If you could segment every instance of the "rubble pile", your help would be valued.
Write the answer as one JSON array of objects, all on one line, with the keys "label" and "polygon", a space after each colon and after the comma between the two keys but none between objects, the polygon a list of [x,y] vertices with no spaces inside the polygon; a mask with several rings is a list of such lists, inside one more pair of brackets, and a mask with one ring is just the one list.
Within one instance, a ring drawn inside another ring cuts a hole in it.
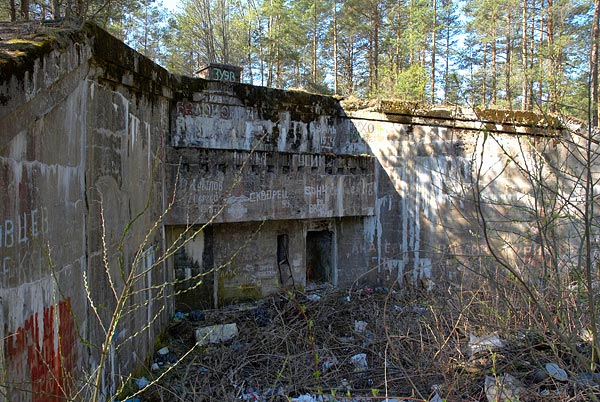
[{"label": "rubble pile", "polygon": [[565,350],[532,333],[505,333],[500,327],[494,332],[476,335],[469,331],[482,328],[468,323],[460,309],[447,299],[431,304],[431,298],[411,297],[382,288],[345,291],[323,288],[313,292],[286,292],[253,304],[242,304],[217,310],[177,313],[168,330],[168,337],[159,347],[144,378],[149,382],[136,396],[143,402],[176,401],[432,401],[549,401],[590,400],[590,395],[600,388],[595,373],[578,373],[572,370],[573,362]]}]

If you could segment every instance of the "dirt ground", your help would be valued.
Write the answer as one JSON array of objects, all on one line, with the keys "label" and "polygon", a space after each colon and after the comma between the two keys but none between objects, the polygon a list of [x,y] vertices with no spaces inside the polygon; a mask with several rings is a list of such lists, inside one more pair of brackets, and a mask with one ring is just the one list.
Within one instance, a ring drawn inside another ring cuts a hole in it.
[{"label": "dirt ground", "polygon": [[[151,383],[136,395],[142,402],[175,401],[378,401],[382,400],[395,401],[575,401],[592,400],[598,387],[592,373],[581,373],[566,348],[550,335],[506,326],[500,317],[493,317],[486,302],[469,295],[406,294],[382,288],[343,291],[322,287],[305,292],[285,292],[257,303],[232,306],[218,310],[195,311],[177,315],[161,341],[162,355],[157,353],[144,377]],[[195,335],[195,329],[211,325],[236,323],[239,334],[227,342],[198,346]],[[497,342],[474,344],[482,334]],[[577,347],[586,354],[586,345],[584,341]],[[129,395],[137,390],[130,386]]]}]

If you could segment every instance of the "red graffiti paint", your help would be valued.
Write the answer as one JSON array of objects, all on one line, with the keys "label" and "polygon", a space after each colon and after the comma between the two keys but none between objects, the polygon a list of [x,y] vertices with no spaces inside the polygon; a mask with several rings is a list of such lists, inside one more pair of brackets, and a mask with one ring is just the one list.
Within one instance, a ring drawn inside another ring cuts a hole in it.
[{"label": "red graffiti paint", "polygon": [[64,401],[70,394],[76,360],[76,352],[75,348],[76,340],[74,323],[71,308],[70,299],[61,301],[58,305],[44,308],[41,325],[38,313],[32,315],[14,332],[10,332],[5,328],[7,335],[4,341],[5,360],[7,364],[8,384],[15,384],[15,389],[28,388],[26,384],[31,384],[31,402],[53,402]]}]

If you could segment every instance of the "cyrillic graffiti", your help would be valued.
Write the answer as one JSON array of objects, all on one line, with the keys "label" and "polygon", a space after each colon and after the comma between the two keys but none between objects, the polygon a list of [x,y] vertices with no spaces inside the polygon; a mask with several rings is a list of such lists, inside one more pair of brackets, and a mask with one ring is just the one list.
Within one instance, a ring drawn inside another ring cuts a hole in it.
[{"label": "cyrillic graffiti", "polygon": [[43,207],[30,210],[10,219],[6,219],[0,223],[0,248],[12,248],[12,247],[25,244],[32,240],[36,239],[43,234],[49,233],[48,212],[47,208]]},{"label": "cyrillic graffiti", "polygon": [[249,201],[252,202],[264,201],[273,200],[281,200],[288,199],[288,194],[287,190],[264,190],[257,192],[251,192],[249,195]]}]

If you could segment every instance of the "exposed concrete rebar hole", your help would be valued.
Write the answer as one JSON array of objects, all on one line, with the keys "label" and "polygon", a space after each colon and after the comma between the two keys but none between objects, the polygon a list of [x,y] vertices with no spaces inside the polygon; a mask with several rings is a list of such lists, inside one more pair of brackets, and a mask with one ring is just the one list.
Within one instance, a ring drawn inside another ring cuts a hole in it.
[{"label": "exposed concrete rebar hole", "polygon": [[326,230],[321,231],[308,231],[306,237],[306,275],[307,283],[311,282],[316,283],[330,282],[333,276],[332,242],[333,238],[333,232]]}]

